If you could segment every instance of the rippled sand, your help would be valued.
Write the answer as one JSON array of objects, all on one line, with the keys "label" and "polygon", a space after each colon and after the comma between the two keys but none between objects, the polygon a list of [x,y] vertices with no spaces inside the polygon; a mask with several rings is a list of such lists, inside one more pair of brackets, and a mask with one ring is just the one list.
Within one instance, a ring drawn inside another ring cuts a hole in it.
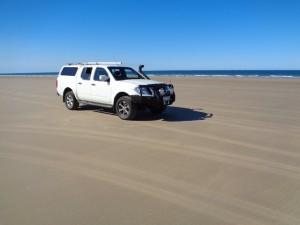
[{"label": "rippled sand", "polygon": [[[164,225],[187,224],[238,224],[260,224],[265,225],[288,224],[295,225],[300,223],[300,79],[196,78],[171,78],[176,88],[177,100],[162,116],[156,117],[148,113],[138,115],[137,121],[123,121],[108,111],[93,107],[85,107],[77,111],[68,111],[56,95],[55,78],[0,78],[0,225],[27,225],[122,224],[160,224]],[[170,78],[160,78],[167,82]]]}]

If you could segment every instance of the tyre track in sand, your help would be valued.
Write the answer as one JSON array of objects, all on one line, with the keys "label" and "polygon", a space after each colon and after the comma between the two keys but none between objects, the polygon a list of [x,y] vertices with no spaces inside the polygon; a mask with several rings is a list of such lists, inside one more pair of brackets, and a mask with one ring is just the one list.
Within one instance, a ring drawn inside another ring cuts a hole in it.
[{"label": "tyre track in sand", "polygon": [[216,142],[226,143],[234,145],[248,148],[266,152],[270,153],[274,153],[290,157],[300,157],[300,153],[283,151],[274,148],[253,144],[255,143],[247,143],[233,139],[224,138],[219,136],[216,137],[212,135],[209,135],[201,133],[197,133],[182,129],[174,128],[176,127],[166,126],[162,124],[157,125],[144,122],[142,122],[143,126],[154,128],[160,130],[164,130],[170,132],[178,133],[184,135],[186,135],[198,138],[203,138]]},{"label": "tyre track in sand", "polygon": [[[43,97],[48,100],[53,98],[51,97],[50,99],[48,96],[30,95],[20,92],[17,93],[17,97],[15,92],[10,92],[12,93],[8,95],[11,96],[10,99],[27,103],[32,104],[38,104],[49,108],[50,107],[49,104],[38,101],[28,99],[33,97],[35,98],[39,98]],[[269,132],[278,134],[282,134],[279,132],[271,128],[268,129],[264,127],[258,127],[260,128],[243,125],[236,123],[230,124],[219,121],[214,120],[214,123],[227,126],[236,127],[244,129],[248,129],[256,131],[258,130],[261,131]],[[291,127],[288,129],[293,129],[294,133],[289,134],[298,137],[299,135],[298,130],[299,132],[300,128],[298,127]],[[58,106],[56,107],[51,106],[51,108],[59,109],[62,108]],[[9,93],[0,90],[0,93],[3,93],[7,95]],[[242,119],[249,122],[250,121],[252,121],[253,120]],[[225,110],[223,107],[222,110]],[[283,112],[282,115],[285,115]],[[248,113],[250,112],[246,112],[244,113]],[[277,111],[276,111],[277,113],[279,112]],[[263,122],[262,120],[261,123]],[[24,98],[25,96],[25,100]]]},{"label": "tyre track in sand", "polygon": [[29,104],[40,105],[47,108],[56,109],[60,109],[62,108],[58,106],[54,106],[50,104],[41,102],[42,101],[30,100],[23,97],[14,96],[10,96],[9,98],[10,102],[11,100]]},{"label": "tyre track in sand", "polygon": [[10,129],[0,130],[0,132],[24,133],[47,134],[52,134],[53,135],[74,137],[99,141],[99,133],[102,136],[115,142],[124,143],[138,146],[137,150],[140,150],[142,146],[146,143],[150,144],[150,148],[154,149],[158,151],[162,151],[202,158],[222,163],[224,163],[254,170],[266,172],[278,175],[290,177],[299,180],[300,178],[300,168],[276,162],[272,162],[252,157],[223,152],[209,148],[200,148],[188,145],[180,146],[185,150],[179,150],[180,145],[159,141],[159,142],[144,138],[130,136],[122,134],[116,134],[105,132],[93,132],[85,130],[76,129],[76,130],[61,128],[39,127],[32,127],[26,126],[21,130],[22,126],[11,130]]},{"label": "tyre track in sand", "polygon": [[271,134],[280,135],[293,136],[297,138],[300,138],[300,126],[299,128],[293,127],[295,128],[288,128],[289,132],[290,131],[292,132],[285,133],[274,128],[266,128],[266,126],[263,127],[261,126],[246,125],[241,123],[233,123],[231,120],[230,123],[226,122],[221,122],[226,120],[226,117],[224,116],[217,116],[220,118],[222,117],[223,119],[224,120],[220,120],[215,118],[214,119],[213,121],[210,121],[210,123],[218,125],[241,129],[246,130],[250,130],[256,132],[273,133]]},{"label": "tyre track in sand", "polygon": [[[91,158],[83,159],[81,155],[78,156],[69,152],[66,153],[52,149],[30,146],[26,146],[13,143],[8,143],[8,148],[27,150],[21,152],[25,155],[22,156],[11,151],[0,153],[0,157],[6,157],[36,164],[37,163],[43,166],[48,166],[70,171],[74,173],[102,180],[139,192],[173,203],[179,206],[217,218],[231,223],[238,224],[240,220],[248,223],[246,224],[263,224],[268,221],[272,224],[276,224],[276,220],[281,222],[277,224],[291,224],[300,223],[299,219],[286,214],[263,207],[259,205],[250,203],[236,199],[223,196],[211,192],[199,190],[196,186],[160,175],[146,172],[130,167],[106,162],[106,161]],[[49,155],[63,158],[59,161],[49,160]],[[46,155],[37,157],[35,151]],[[28,151],[33,152],[34,157],[28,155]],[[102,172],[107,169],[111,172]],[[113,171],[117,171],[117,176]]]}]

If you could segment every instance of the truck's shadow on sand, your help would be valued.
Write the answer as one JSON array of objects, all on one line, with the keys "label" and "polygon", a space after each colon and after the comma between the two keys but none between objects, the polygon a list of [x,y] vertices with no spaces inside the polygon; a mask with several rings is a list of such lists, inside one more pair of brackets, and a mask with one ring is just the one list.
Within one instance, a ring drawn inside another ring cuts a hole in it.
[{"label": "truck's shadow on sand", "polygon": [[[166,111],[158,115],[153,114],[147,110],[140,111],[138,112],[135,120],[138,121],[147,121],[160,120],[170,122],[179,122],[190,121],[205,120],[214,116],[213,115],[212,113],[207,113],[202,111],[202,109],[195,109],[180,107],[173,106],[169,106]],[[114,115],[113,111],[112,110],[96,107],[98,106],[91,106],[88,105],[80,107],[79,111],[85,111],[85,110],[97,112],[99,113],[110,114]]]},{"label": "truck's shadow on sand", "polygon": [[138,113],[136,120],[141,121],[161,120],[169,122],[181,122],[188,121],[205,120],[212,117],[213,115],[214,114],[203,112],[200,108],[199,110],[187,108],[171,106],[169,106],[166,111],[162,113],[159,115],[155,115],[148,111]]}]

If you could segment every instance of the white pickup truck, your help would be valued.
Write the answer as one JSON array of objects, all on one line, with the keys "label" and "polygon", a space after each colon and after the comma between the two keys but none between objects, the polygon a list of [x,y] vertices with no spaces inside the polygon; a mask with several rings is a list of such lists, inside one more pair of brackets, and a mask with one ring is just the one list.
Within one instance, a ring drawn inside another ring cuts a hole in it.
[{"label": "white pickup truck", "polygon": [[92,63],[85,63],[69,64],[62,66],[56,81],[57,94],[63,97],[63,101],[69,110],[75,110],[82,104],[86,104],[97,105],[103,107],[112,108],[121,119],[127,120],[134,119],[138,109],[148,107],[152,113],[160,113],[166,109],[167,105],[172,104],[175,100],[175,94],[173,84],[166,84],[162,82],[151,80],[142,70],[143,66],[140,67],[138,72],[131,68],[123,65],[119,62],[94,62]]}]

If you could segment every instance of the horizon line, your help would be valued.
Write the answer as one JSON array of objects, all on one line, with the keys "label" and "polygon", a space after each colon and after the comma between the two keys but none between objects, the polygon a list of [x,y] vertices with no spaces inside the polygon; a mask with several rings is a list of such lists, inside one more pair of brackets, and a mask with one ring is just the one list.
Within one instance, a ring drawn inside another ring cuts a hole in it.
[{"label": "horizon line", "polygon": [[[164,69],[158,70],[160,69],[157,69],[153,70],[143,70],[146,72],[153,72],[170,71],[300,71],[300,69]],[[57,74],[60,72],[58,71],[47,71],[43,72],[39,71],[40,72],[10,72],[4,73],[6,72],[0,72],[0,75],[10,75],[17,74],[15,75],[22,74]]]}]

